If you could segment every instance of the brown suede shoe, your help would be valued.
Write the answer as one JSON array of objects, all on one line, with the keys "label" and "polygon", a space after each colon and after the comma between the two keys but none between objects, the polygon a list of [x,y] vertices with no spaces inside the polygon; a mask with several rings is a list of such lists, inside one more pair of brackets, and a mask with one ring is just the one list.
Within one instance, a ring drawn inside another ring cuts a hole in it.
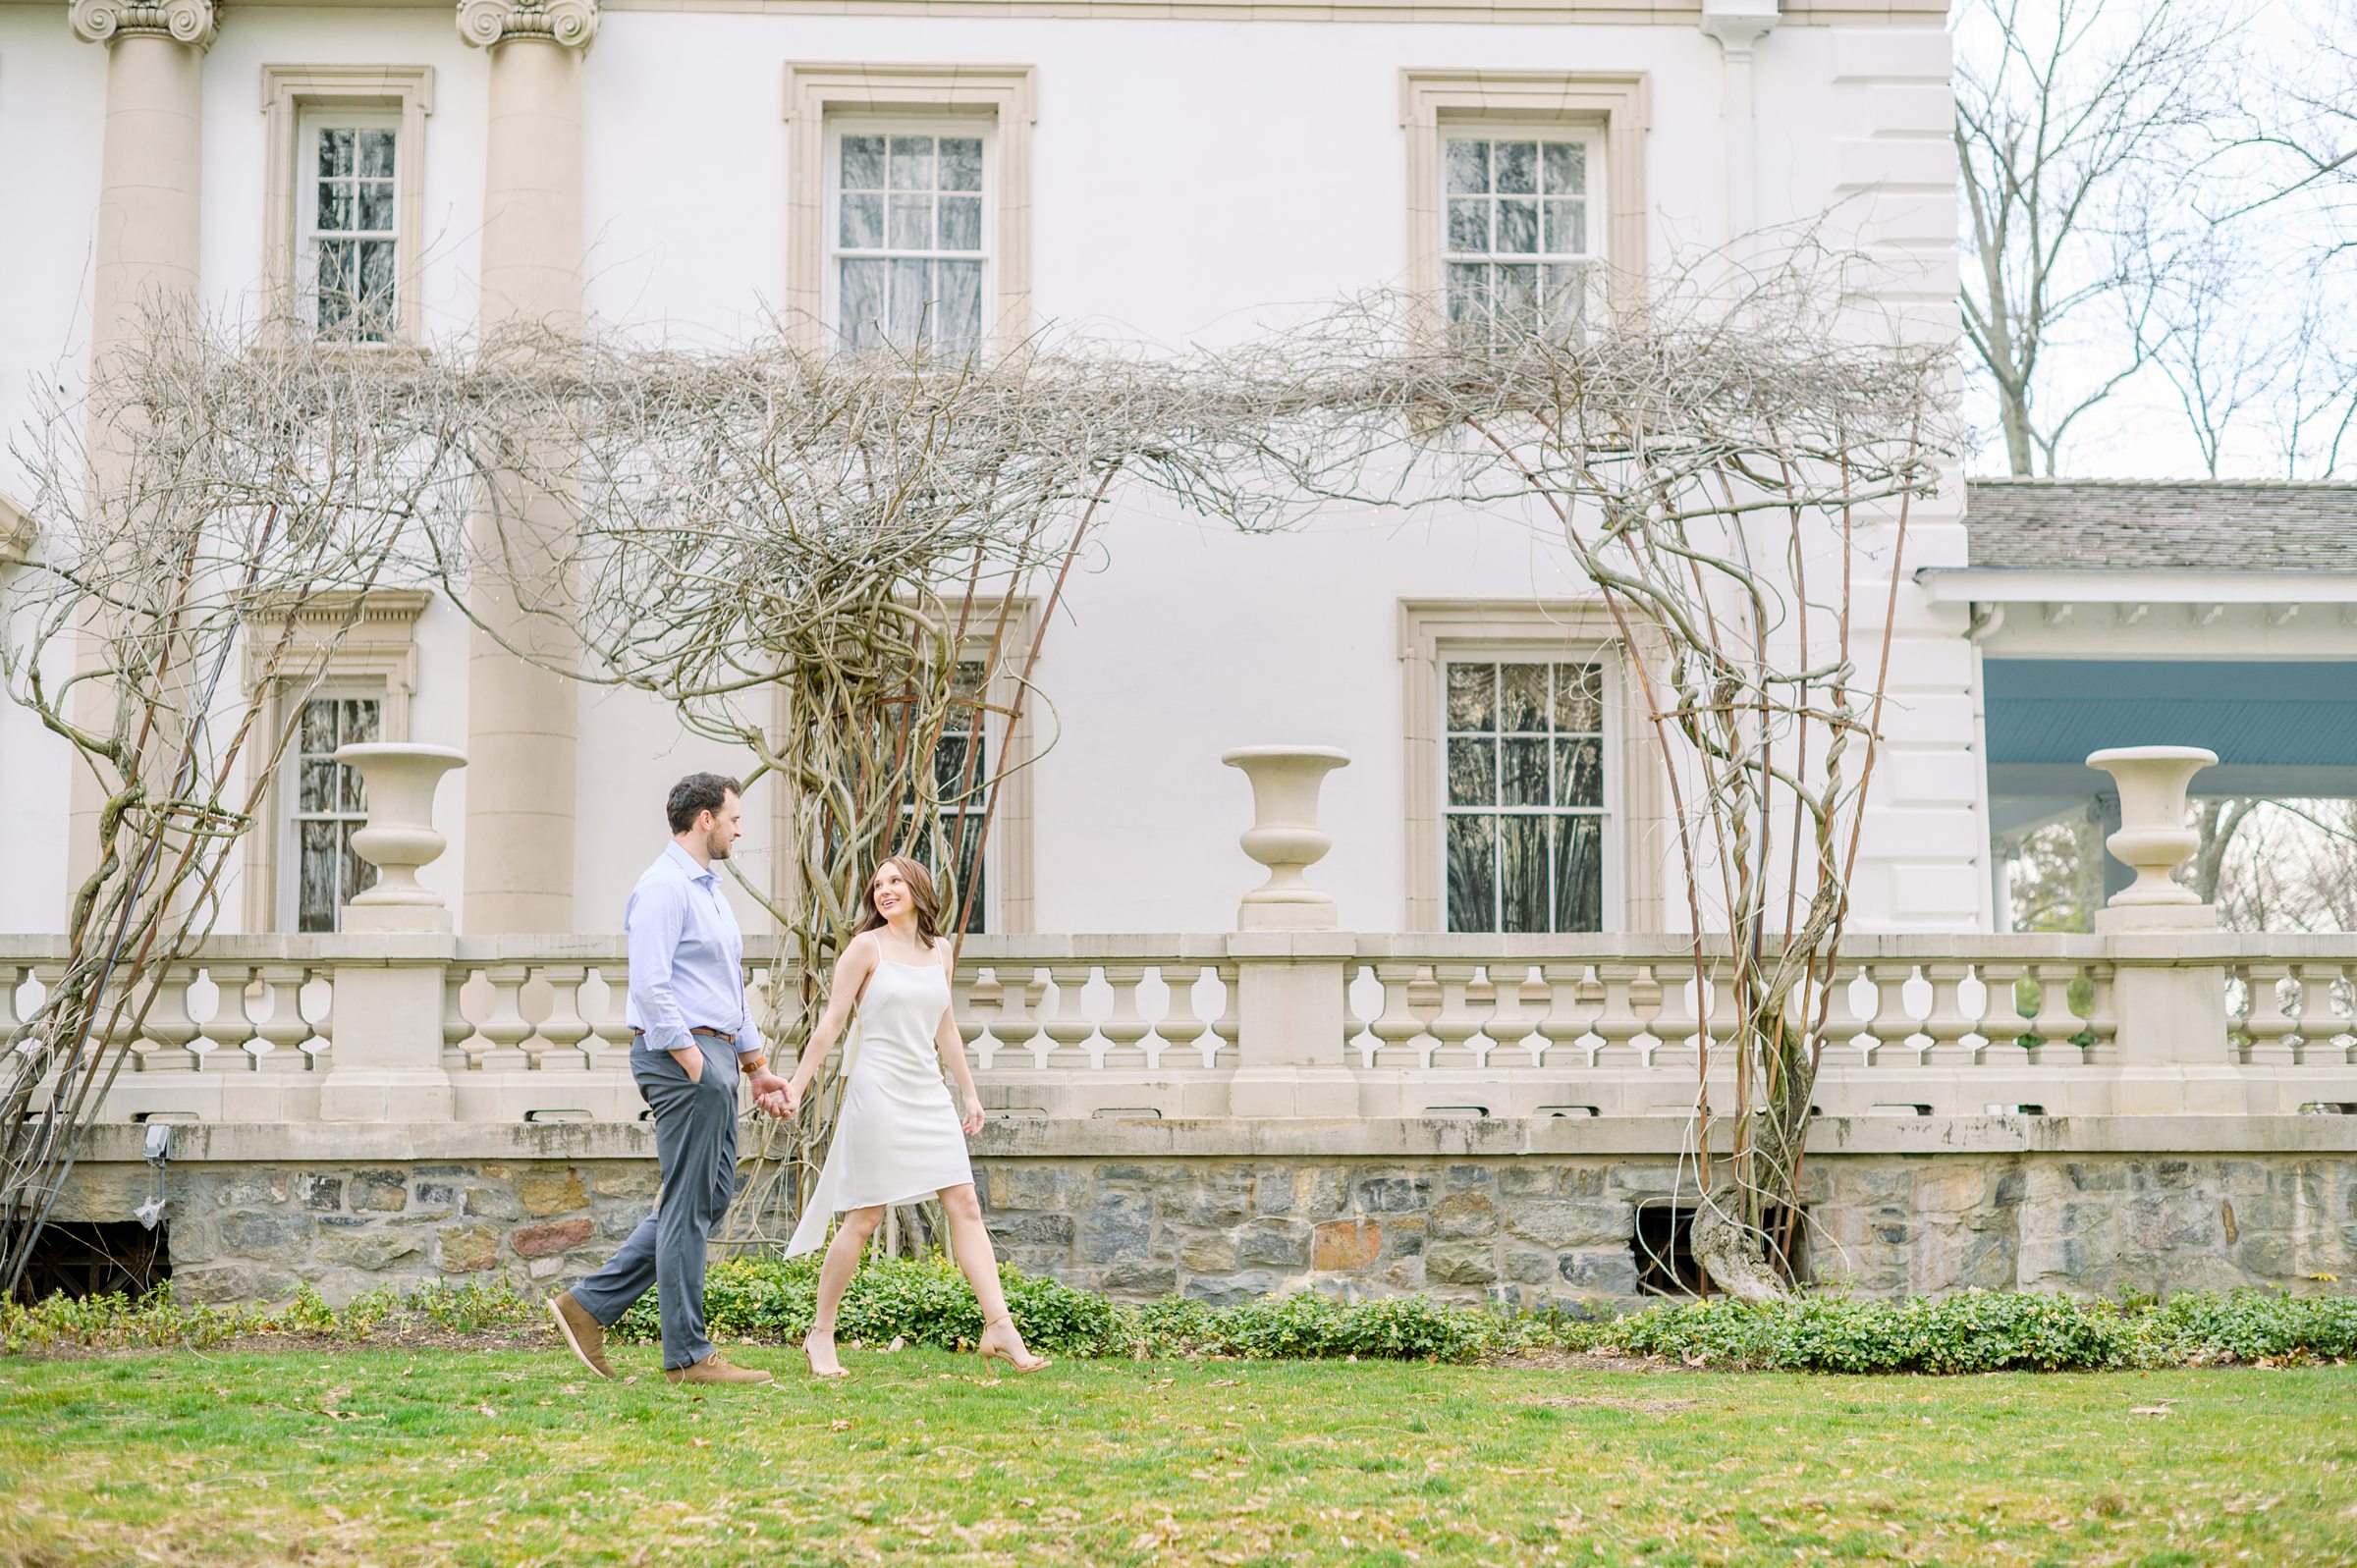
[{"label": "brown suede shoe", "polygon": [[715,1353],[684,1369],[668,1369],[665,1374],[667,1380],[676,1384],[761,1384],[773,1381],[773,1375],[765,1371],[738,1368],[728,1363],[719,1353]]},{"label": "brown suede shoe", "polygon": [[547,1306],[560,1333],[574,1353],[591,1372],[602,1379],[612,1379],[614,1374],[604,1355],[605,1326],[576,1302],[569,1292],[561,1292],[548,1300]]}]

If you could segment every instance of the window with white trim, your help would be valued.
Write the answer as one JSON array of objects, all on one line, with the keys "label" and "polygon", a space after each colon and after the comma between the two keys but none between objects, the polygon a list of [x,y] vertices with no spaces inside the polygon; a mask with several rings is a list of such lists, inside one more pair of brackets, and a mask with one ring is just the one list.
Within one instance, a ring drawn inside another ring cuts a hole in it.
[{"label": "window with white trim", "polygon": [[294,909],[298,933],[324,933],[338,930],[341,906],[376,882],[376,868],[354,852],[351,838],[366,821],[365,793],[358,773],[336,762],[333,753],[343,745],[379,739],[382,731],[382,697],[357,691],[313,693],[306,697],[287,761],[285,831],[288,839],[280,861],[291,884],[282,892],[281,907]]},{"label": "window with white trim", "polygon": [[347,112],[306,117],[301,140],[301,188],[298,203],[299,261],[305,311],[322,340],[384,344],[394,337],[398,321],[400,115]]},{"label": "window with white trim", "polygon": [[946,116],[935,122],[829,121],[827,144],[825,316],[838,342],[850,347],[977,345],[990,325],[983,302],[991,297],[994,232],[990,129],[978,120]]},{"label": "window with white trim", "polygon": [[1448,931],[1483,933],[1581,933],[1605,929],[1610,815],[1604,666],[1587,662],[1489,660],[1455,659],[1446,665],[1444,694],[1445,773],[1443,852]]},{"label": "window with white trim", "polygon": [[1486,128],[1445,131],[1441,138],[1442,177],[1441,248],[1448,318],[1454,330],[1476,334],[1570,333],[1583,322],[1603,255],[1602,136],[1586,129],[1507,131]]}]

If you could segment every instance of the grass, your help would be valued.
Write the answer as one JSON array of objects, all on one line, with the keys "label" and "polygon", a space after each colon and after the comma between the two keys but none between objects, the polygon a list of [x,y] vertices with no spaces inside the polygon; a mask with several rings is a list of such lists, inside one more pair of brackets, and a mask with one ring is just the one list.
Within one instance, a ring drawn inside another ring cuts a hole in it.
[{"label": "grass", "polygon": [[650,1350],[617,1353],[629,1382],[599,1383],[554,1350],[358,1347],[328,1351],[150,1352],[0,1362],[0,1564],[348,1564],[1154,1563],[1786,1563],[1812,1561],[2075,1564],[2357,1563],[2357,1368],[1883,1379],[1378,1363],[1066,1362],[1037,1377],[993,1379],[970,1358],[925,1349],[848,1355],[855,1379],[822,1386],[797,1375],[794,1351],[748,1345],[732,1357],[784,1375],[770,1388],[694,1392],[663,1384]]}]

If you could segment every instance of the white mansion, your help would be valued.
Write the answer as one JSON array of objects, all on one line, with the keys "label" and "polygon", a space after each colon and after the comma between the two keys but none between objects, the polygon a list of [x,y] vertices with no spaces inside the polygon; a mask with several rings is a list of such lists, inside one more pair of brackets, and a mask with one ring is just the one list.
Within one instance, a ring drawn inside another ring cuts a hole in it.
[{"label": "white mansion", "polygon": [[[1629,275],[1779,226],[1823,222],[1879,259],[1883,306],[1928,342],[1954,339],[1957,217],[1944,0],[480,0],[429,3],[0,0],[0,426],[26,425],[32,378],[82,362],[156,289],[248,314],[291,304],[327,334],[425,344],[512,314],[569,311],[724,341],[780,312],[852,341],[930,319],[1008,336],[1050,325],[1184,345],[1375,288],[1546,296],[1557,270],[1601,262]],[[960,990],[997,1108],[1045,1112],[976,1146],[1025,1179],[990,1191],[1017,1261],[1130,1290],[1272,1288],[1304,1273],[1404,1286],[1628,1295],[1628,1213],[1675,1197],[1692,1036],[1658,787],[1589,586],[1561,552],[1511,518],[1332,513],[1273,537],[1162,514],[1122,516],[1067,591],[1036,675],[1055,716],[985,745],[1043,754],[1009,786]],[[2117,744],[2209,744],[2225,762],[2201,787],[2298,795],[2357,793],[2357,514],[2337,490],[1962,482],[1913,518],[1900,574],[1886,738],[1856,875],[1855,1054],[1828,1067],[1825,1226],[1873,1287],[2139,1281],[2357,1268],[2357,1237],[2319,1218],[2357,1192],[2357,1122],[2289,1113],[2357,1102],[2340,1007],[2357,952],[2339,939],[2005,939],[2000,841],[2105,789],[2083,757]],[[636,1130],[526,1125],[523,1118],[632,1117],[613,1018],[624,895],[662,842],[662,794],[685,772],[738,769],[649,700],[531,676],[428,593],[373,603],[311,707],[189,1014],[169,1010],[120,1095],[125,1115],[188,1108],[209,1126],[173,1156],[234,1168],[637,1160]],[[437,743],[467,753],[435,807],[450,849],[424,872],[456,918],[401,1038],[356,977],[358,938],[335,933],[356,811],[325,754],[356,737]],[[1319,803],[1339,931],[1288,948],[1233,932],[1251,803],[1222,752],[1264,742],[1343,750]],[[13,706],[1,711],[0,1028],[59,929],[71,868],[69,754]],[[2154,1263],[2133,1230],[2076,1232],[2003,1183],[2056,1149],[2087,1162],[2198,1154],[2208,1214],[2222,1183],[2243,1218]],[[551,1271],[606,1218],[594,1180],[579,1208],[502,1236],[470,1221],[365,1265],[323,1250],[283,1265],[207,1218],[175,1232],[175,1257],[230,1294],[365,1269]],[[1602,1196],[1562,1217],[1423,1239],[1473,1158],[1540,1160]],[[1534,795],[1443,788],[1447,745],[1572,747],[1594,761]],[[1234,1213],[1123,1185],[1146,1152],[1245,1174]],[[1360,1132],[1167,1139],[1138,1119],[1363,1117]],[[2315,1193],[2249,1173],[2298,1148],[2326,1154]],[[2083,1117],[2073,1144],[2005,1129],[1990,1110]],[[332,981],[333,1009],[252,1000]],[[0,571],[25,546],[0,509]],[[1256,991],[1255,965],[1310,990]]]}]

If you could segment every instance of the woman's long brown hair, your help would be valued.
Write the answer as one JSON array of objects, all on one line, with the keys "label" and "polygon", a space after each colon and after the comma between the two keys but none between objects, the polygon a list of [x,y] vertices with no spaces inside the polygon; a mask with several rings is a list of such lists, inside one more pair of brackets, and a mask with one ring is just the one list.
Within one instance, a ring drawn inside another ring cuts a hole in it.
[{"label": "woman's long brown hair", "polygon": [[943,938],[939,925],[940,905],[932,878],[924,866],[907,856],[894,855],[885,860],[864,885],[854,936],[884,927],[888,923],[874,905],[875,882],[884,869],[898,869],[911,894],[918,933],[928,950]]}]

